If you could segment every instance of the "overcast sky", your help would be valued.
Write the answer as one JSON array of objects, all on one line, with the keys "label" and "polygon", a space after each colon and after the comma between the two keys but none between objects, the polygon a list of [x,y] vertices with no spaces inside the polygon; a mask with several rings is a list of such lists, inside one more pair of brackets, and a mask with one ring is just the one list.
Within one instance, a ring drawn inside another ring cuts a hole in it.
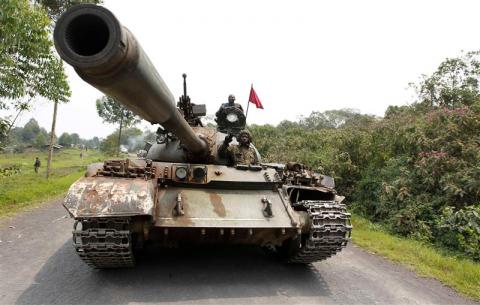
[{"label": "overcast sky", "polygon": [[[381,116],[389,105],[401,105],[413,102],[412,92],[407,90],[408,83],[419,79],[420,75],[432,73],[444,58],[459,56],[462,50],[468,51],[480,49],[478,34],[480,27],[480,1],[330,1],[262,1],[258,0],[226,1],[158,1],[106,0],[104,5],[114,13],[123,25],[132,31],[177,99],[182,93],[182,72],[188,75],[188,93],[194,103],[206,103],[208,114],[213,114],[229,94],[235,94],[238,102],[246,106],[250,87],[252,83],[264,106],[264,110],[249,108],[248,123],[275,124],[285,119],[294,120],[313,111],[347,108],[357,109],[362,112]],[[95,102],[102,94],[85,83],[68,66],[67,73],[73,93],[70,104],[60,105],[57,123],[57,134],[77,132],[82,138],[104,137],[114,130],[115,126],[102,123],[95,110]],[[39,101],[33,111],[22,115],[18,125],[22,125],[32,117],[36,118],[43,127],[50,129],[53,104]]]}]

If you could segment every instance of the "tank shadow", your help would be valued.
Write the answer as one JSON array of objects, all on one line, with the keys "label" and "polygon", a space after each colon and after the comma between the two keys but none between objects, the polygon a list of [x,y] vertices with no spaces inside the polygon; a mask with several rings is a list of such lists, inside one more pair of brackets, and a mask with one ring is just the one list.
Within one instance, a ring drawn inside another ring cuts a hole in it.
[{"label": "tank shadow", "polygon": [[17,300],[16,304],[125,304],[133,302],[142,302],[149,303],[241,298],[281,296],[290,297],[327,296],[331,295],[328,286],[316,269],[311,266],[302,266],[286,265],[267,256],[257,247],[221,246],[207,246],[167,250],[151,250],[141,256],[136,267],[131,269],[99,270],[92,269],[83,263],[76,255],[70,242],[67,242],[47,261],[35,277],[35,283],[25,290]]}]

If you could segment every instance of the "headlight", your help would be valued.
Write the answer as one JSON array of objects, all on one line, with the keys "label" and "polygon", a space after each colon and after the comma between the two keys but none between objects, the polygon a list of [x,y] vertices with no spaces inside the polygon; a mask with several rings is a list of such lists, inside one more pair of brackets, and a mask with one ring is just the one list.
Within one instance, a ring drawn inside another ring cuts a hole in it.
[{"label": "headlight", "polygon": [[193,178],[196,179],[203,179],[206,175],[206,170],[202,167],[197,167],[193,169]]},{"label": "headlight", "polygon": [[187,169],[183,167],[178,167],[177,169],[176,167],[175,175],[177,178],[178,179],[182,180],[186,178],[187,174]]},{"label": "headlight", "polygon": [[226,117],[227,121],[231,122],[229,123],[233,123],[237,121],[238,121],[238,117],[237,114],[233,113],[228,113]]}]

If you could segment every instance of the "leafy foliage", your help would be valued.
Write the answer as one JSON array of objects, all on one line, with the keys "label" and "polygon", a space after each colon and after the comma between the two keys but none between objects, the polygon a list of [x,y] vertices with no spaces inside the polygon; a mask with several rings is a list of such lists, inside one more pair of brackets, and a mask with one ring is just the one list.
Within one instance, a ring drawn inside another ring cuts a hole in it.
[{"label": "leafy foliage", "polygon": [[429,76],[424,76],[419,85],[413,85],[419,96],[420,105],[425,106],[438,106],[452,109],[456,107],[469,106],[479,99],[479,86],[480,70],[479,51],[465,53],[459,58],[449,58],[442,62],[435,72]]},{"label": "leafy foliage", "polygon": [[383,119],[359,114],[352,110],[346,109],[336,111],[316,112],[295,122],[284,121],[277,126],[250,126],[256,146],[266,162],[284,162],[296,160],[335,178],[339,193],[346,196],[356,212],[374,221],[382,222],[393,232],[428,242],[440,243],[447,247],[461,251],[475,259],[480,259],[478,216],[480,196],[480,91],[478,84],[480,77],[480,52],[469,52],[458,58],[444,60],[432,75],[423,77],[417,86],[418,101],[410,106],[389,106]]},{"label": "leafy foliage", "polygon": [[[96,101],[96,106],[98,115],[102,118],[104,122],[115,124],[119,123],[119,129],[117,135],[117,154],[120,150],[121,141],[122,135],[122,129],[138,124],[141,120],[138,116],[110,97],[106,95]],[[102,151],[112,153],[112,139],[107,138],[104,142],[101,147]]]},{"label": "leafy foliage", "polygon": [[25,96],[33,97],[39,95],[53,101],[67,102],[70,92],[63,69],[62,62],[53,55],[52,44],[49,36],[50,32],[50,20],[44,10],[39,5],[32,5],[26,0],[5,0],[0,2],[0,78],[0,108],[9,108],[6,99],[16,101]]},{"label": "leafy foliage", "polygon": [[54,20],[57,20],[60,15],[67,9],[70,7],[78,4],[87,3],[101,4],[104,2],[101,0],[35,0],[35,2],[41,5],[45,8],[47,12],[49,17]]},{"label": "leafy foliage", "polygon": [[[51,39],[51,21],[42,6],[31,3],[27,0],[5,0],[0,2],[0,109],[8,109],[13,108],[19,113],[29,108],[33,98],[40,96],[56,103],[61,102],[68,102],[71,92],[64,71],[63,62],[54,55],[53,46]],[[11,128],[15,122],[15,118],[13,121],[8,120],[9,127],[0,131],[0,147],[6,146]],[[37,140],[38,145],[42,142],[41,138]],[[8,121],[6,118],[2,118],[2,122]]]},{"label": "leafy foliage", "polygon": [[96,103],[97,113],[103,120],[105,122],[113,124],[118,124],[122,123],[125,128],[127,128],[140,122],[140,118],[131,111],[126,108],[122,105],[117,102],[112,98],[108,96],[104,96],[97,100]]},{"label": "leafy foliage", "polygon": [[480,205],[470,206],[456,211],[451,207],[444,208],[442,215],[438,224],[439,235],[443,243],[453,249],[460,249],[468,254],[476,260],[480,260]]}]

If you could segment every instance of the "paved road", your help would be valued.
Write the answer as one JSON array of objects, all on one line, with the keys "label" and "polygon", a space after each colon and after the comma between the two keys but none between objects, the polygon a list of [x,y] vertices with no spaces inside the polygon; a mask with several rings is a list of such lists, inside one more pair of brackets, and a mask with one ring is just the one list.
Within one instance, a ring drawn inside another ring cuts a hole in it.
[{"label": "paved road", "polygon": [[273,261],[256,248],[234,247],[196,248],[187,251],[176,250],[165,253],[150,253],[133,269],[99,271],[91,269],[78,259],[71,244],[71,234],[72,220],[65,217],[65,213],[59,202],[54,202],[13,218],[0,221],[0,304],[148,304],[163,303],[190,304],[478,304],[463,298],[434,280],[419,278],[404,268],[352,246],[347,247],[342,253],[326,261],[307,266],[292,266]]}]

